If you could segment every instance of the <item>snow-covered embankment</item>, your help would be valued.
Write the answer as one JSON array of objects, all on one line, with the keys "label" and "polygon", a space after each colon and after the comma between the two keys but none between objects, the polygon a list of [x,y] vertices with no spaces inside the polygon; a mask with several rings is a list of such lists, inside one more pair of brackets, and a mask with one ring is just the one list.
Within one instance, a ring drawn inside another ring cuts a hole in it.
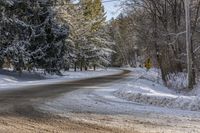
[{"label": "snow-covered embankment", "polygon": [[131,101],[147,105],[160,106],[158,107],[176,108],[185,110],[196,111],[200,111],[200,96],[191,94],[195,94],[190,92],[184,94],[175,92],[173,89],[169,89],[162,84],[161,80],[160,75],[158,70],[154,69],[152,69],[148,72],[147,73],[144,69],[139,68],[135,69],[132,69],[132,75],[137,75],[141,74],[137,80],[134,79],[127,82],[127,85],[120,89],[115,92],[114,95],[121,98]]}]

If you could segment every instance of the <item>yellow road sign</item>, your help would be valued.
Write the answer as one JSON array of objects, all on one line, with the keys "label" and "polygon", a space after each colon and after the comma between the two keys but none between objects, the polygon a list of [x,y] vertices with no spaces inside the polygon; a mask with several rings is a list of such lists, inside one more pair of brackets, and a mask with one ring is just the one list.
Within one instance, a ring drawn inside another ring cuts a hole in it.
[{"label": "yellow road sign", "polygon": [[145,61],[145,65],[146,69],[148,69],[149,70],[152,66],[152,62],[150,58],[149,58]]}]

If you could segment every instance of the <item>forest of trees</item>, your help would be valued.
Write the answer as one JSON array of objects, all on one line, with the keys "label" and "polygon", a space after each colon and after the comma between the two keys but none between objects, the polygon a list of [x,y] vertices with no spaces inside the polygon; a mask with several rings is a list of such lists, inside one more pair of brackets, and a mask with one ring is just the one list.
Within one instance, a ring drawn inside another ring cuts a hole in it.
[{"label": "forest of trees", "polygon": [[[116,20],[112,20],[111,23],[113,33],[112,36],[116,43],[115,49],[118,53],[113,55],[113,61],[114,65],[129,65],[133,66],[138,65],[136,62],[144,63],[146,59],[150,58],[153,62],[153,66],[161,68],[162,79],[167,86],[168,76],[171,73],[188,72],[189,74],[188,80],[190,89],[196,83],[200,68],[199,69],[200,63],[200,48],[199,44],[200,40],[200,1],[198,0],[125,0],[121,3],[124,8],[123,12]],[[186,32],[188,36],[186,38]]]},{"label": "forest of trees", "polygon": [[106,18],[104,9],[101,0],[82,0],[75,4],[69,0],[0,0],[0,40],[0,66],[1,68],[6,64],[13,67],[15,71],[21,72],[24,70],[33,71],[37,69],[42,69],[46,72],[59,74],[61,69],[67,70],[72,66],[76,72],[77,67],[81,70],[85,69],[86,70],[90,67],[96,68],[96,66],[105,66],[109,65],[112,51],[111,48],[113,44],[108,34],[108,28],[106,28]]},{"label": "forest of trees", "polygon": [[186,4],[184,0],[121,0],[122,13],[115,19],[106,22],[106,13],[103,6],[102,0],[80,0],[75,3],[70,0],[0,0],[0,66],[2,69],[5,65],[10,66],[16,71],[21,72],[24,70],[33,71],[41,69],[48,73],[59,74],[61,70],[69,70],[69,68],[84,70],[91,68],[111,66],[119,67],[122,66],[143,67],[146,60],[151,60],[154,67],[160,68],[163,81],[167,86],[168,76],[171,73],[188,72],[189,89],[196,83],[200,68],[200,55],[199,57],[200,49],[199,43],[200,41],[200,26],[199,22],[200,18],[200,0],[192,0]]}]

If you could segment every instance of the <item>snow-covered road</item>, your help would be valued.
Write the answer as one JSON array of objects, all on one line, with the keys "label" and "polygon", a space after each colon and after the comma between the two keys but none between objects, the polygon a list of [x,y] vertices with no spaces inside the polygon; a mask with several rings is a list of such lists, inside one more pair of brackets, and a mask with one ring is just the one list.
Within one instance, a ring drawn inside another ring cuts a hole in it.
[{"label": "snow-covered road", "polygon": [[68,81],[75,81],[83,79],[92,78],[97,77],[110,75],[117,74],[123,71],[119,70],[121,69],[116,69],[110,68],[112,69],[99,69],[96,71],[91,70],[87,71],[80,71],[74,72],[73,70],[67,71],[62,72],[63,75],[61,76],[46,74],[43,73],[43,71],[38,71],[34,73],[31,73],[26,71],[21,74],[12,71],[4,70],[0,70],[0,91],[15,90],[17,90],[23,88],[23,89],[28,88],[31,86],[49,85],[52,84],[60,83]]},{"label": "snow-covered road", "polygon": [[[51,114],[42,112],[37,109],[38,105],[44,105],[48,101],[53,101],[58,98],[62,95],[74,91],[83,87],[95,85],[105,84],[111,82],[121,79],[126,76],[129,71],[118,71],[113,72],[109,72],[101,71],[99,74],[95,72],[91,72],[87,79],[83,77],[73,78],[73,80],[69,80],[63,81],[65,79],[62,79],[50,84],[39,84],[28,86],[29,85],[19,87],[20,85],[16,88],[11,88],[7,90],[3,88],[0,92],[0,132],[14,132],[18,133],[37,132],[81,132],[96,133],[96,132],[100,133],[121,132],[121,130],[117,128],[110,127],[93,124],[89,124],[85,122],[80,122],[76,120],[72,119],[71,120],[65,117],[57,117],[57,115],[52,115],[53,111],[49,110]],[[67,102],[72,102],[70,101],[64,101]],[[74,73],[76,75],[78,74]],[[90,76],[93,75],[93,77]]]},{"label": "snow-covered road", "polygon": [[[91,123],[105,124],[105,126],[114,125],[121,128],[127,128],[133,131],[143,132],[147,133],[154,132],[162,132],[166,133],[170,132],[177,133],[200,133],[200,124],[199,126],[200,118],[200,112],[197,111],[183,110],[175,108],[158,107],[160,106],[151,105],[141,102],[134,102],[130,100],[124,99],[119,98],[116,94],[121,89],[126,89],[127,85],[134,82],[137,83],[144,75],[144,73],[130,73],[129,76],[122,79],[107,83],[103,84],[92,84],[88,86],[80,87],[82,88],[68,93],[67,94],[63,94],[56,98],[46,101],[38,106],[40,110],[49,112],[60,115],[65,117],[69,117],[74,119]],[[163,87],[159,88],[163,90]],[[153,79],[153,77],[150,78]]]},{"label": "snow-covered road", "polygon": [[[157,132],[176,133],[200,133],[200,111],[192,111],[188,108],[181,109],[181,108],[169,106],[163,107],[159,103],[155,104],[151,104],[142,100],[147,94],[152,96],[150,102],[156,102],[158,95],[161,99],[168,97],[180,95],[165,87],[160,83],[156,81],[157,77],[153,72],[147,73],[143,70],[130,72],[128,71],[120,72],[111,76],[105,76],[94,78],[78,80],[77,81],[57,82],[56,84],[32,86],[32,88],[27,88],[7,91],[0,94],[1,106],[1,112],[6,112],[10,111],[24,117],[37,116],[37,112],[48,113],[61,116],[71,120],[89,124],[91,127],[93,124],[101,126],[120,129],[120,131],[128,132],[153,133]],[[140,101],[135,101],[133,97],[135,93],[140,95]],[[137,88],[138,84],[141,88]],[[128,95],[125,94],[129,91]],[[148,80],[144,82],[143,80]]]}]

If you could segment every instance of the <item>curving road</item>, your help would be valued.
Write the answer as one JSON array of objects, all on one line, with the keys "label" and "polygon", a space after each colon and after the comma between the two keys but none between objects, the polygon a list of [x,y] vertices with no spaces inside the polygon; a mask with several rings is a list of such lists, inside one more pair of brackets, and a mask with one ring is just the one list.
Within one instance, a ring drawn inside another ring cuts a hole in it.
[{"label": "curving road", "polygon": [[[60,116],[50,114],[46,112],[42,112],[36,107],[40,104],[44,105],[45,101],[53,100],[61,95],[83,88],[87,86],[98,85],[109,83],[122,79],[127,76],[130,71],[124,70],[118,74],[112,75],[86,79],[75,81],[70,81],[62,82],[50,85],[37,85],[28,87],[24,87],[20,89],[15,90],[15,89],[7,91],[1,91],[0,94],[0,132],[13,133],[34,133],[38,132],[47,133],[56,132],[60,133],[60,132],[64,133],[68,132],[73,133],[81,132],[94,133],[107,133],[116,132],[120,133],[123,132],[127,132],[127,130],[97,124],[93,124],[64,117],[58,117]],[[69,102],[71,101],[66,101]]]},{"label": "curving road", "polygon": [[0,132],[13,133],[23,133],[42,132],[46,133],[53,132],[64,133],[68,132],[73,133],[81,132],[94,133],[149,133],[193,133],[200,133],[200,113],[190,112],[194,115],[187,115],[190,113],[180,110],[176,113],[177,110],[147,106],[127,101],[117,98],[113,95],[114,89],[112,88],[119,88],[122,84],[126,85],[128,80],[133,81],[139,79],[134,74],[127,70],[125,70],[118,74],[69,82],[62,82],[50,85],[37,85],[29,87],[25,87],[20,89],[0,92]]},{"label": "curving road", "polygon": [[[23,87],[23,88],[15,90],[15,89],[7,91],[1,91],[0,94],[0,107],[1,105],[0,112],[5,112],[2,110],[6,110],[6,112],[12,113],[16,113],[20,112],[20,113],[25,115],[31,108],[33,109],[35,104],[42,103],[47,100],[53,99],[63,94],[65,94],[72,91],[83,88],[83,87],[97,85],[109,83],[122,79],[127,76],[131,72],[127,70],[124,70],[118,74],[111,75],[85,79],[81,80],[73,81],[60,82],[55,84],[47,85],[39,85]],[[34,110],[30,111],[33,113]]]}]

